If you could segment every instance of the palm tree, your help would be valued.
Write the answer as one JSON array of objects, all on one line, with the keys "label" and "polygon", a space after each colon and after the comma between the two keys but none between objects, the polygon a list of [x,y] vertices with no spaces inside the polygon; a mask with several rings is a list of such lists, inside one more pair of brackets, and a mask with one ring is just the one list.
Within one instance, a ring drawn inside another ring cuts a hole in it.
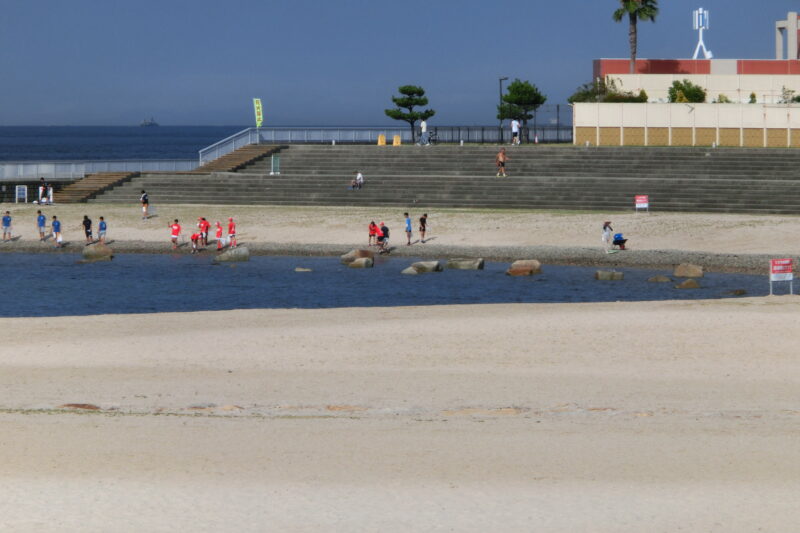
[{"label": "palm tree", "polygon": [[637,49],[637,24],[638,20],[655,22],[655,19],[659,12],[657,0],[619,0],[621,5],[613,14],[613,18],[616,22],[620,22],[627,14],[629,22],[630,64],[630,73],[635,75],[635,65]]}]

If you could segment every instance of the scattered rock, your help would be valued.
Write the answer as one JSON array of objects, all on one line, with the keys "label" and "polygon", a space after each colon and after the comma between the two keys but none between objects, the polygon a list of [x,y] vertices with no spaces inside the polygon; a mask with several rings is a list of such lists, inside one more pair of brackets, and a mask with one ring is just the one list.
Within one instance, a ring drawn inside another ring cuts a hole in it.
[{"label": "scattered rock", "polygon": [[363,258],[369,258],[374,260],[374,253],[372,250],[360,249],[355,249],[339,257],[342,264],[349,264],[356,259]]},{"label": "scattered rock", "polygon": [[104,244],[98,243],[84,247],[82,254],[83,259],[81,263],[89,263],[103,261],[112,261],[114,254],[111,248]]},{"label": "scattered rock", "polygon": [[676,277],[692,278],[696,278],[703,277],[704,275],[703,267],[696,265],[688,263],[682,263],[676,267],[672,275]]},{"label": "scattered rock", "polygon": [[698,282],[694,279],[688,279],[675,286],[676,289],[695,289],[700,288],[700,286]]},{"label": "scattered rock", "polygon": [[98,406],[93,404],[79,403],[69,403],[58,406],[60,408],[76,409],[83,410],[98,410],[102,409]]},{"label": "scattered rock", "polygon": [[603,281],[609,281],[624,280],[624,273],[616,271],[597,271],[595,274],[595,279]]},{"label": "scattered rock", "polygon": [[484,270],[484,258],[478,258],[473,259],[469,258],[455,258],[453,259],[449,259],[446,264],[446,268],[450,269],[473,270]]},{"label": "scattered rock", "polygon": [[521,267],[511,267],[506,271],[506,275],[513,276],[530,276],[538,272],[533,267],[529,266],[523,266]]},{"label": "scattered rock", "polygon": [[416,275],[420,273],[416,270],[416,269],[411,266],[408,267],[401,271],[401,274],[410,275]]},{"label": "scattered rock", "polygon": [[657,275],[657,276],[652,277],[647,280],[648,282],[657,283],[662,283],[670,282],[674,281],[670,278],[666,276],[661,275]]},{"label": "scattered rock", "polygon": [[309,268],[297,267],[293,270],[296,272],[312,272],[312,269]]},{"label": "scattered rock", "polygon": [[370,257],[360,257],[362,258],[357,258],[347,264],[349,268],[372,268],[374,265],[374,260]]},{"label": "scattered rock", "polygon": [[522,268],[530,268],[533,270],[532,274],[536,274],[541,272],[541,265],[540,261],[533,259],[529,259],[525,260],[517,260],[512,263],[510,267],[511,269]]},{"label": "scattered rock", "polygon": [[243,247],[230,248],[214,257],[214,263],[227,262],[244,262],[249,261],[250,255],[248,247],[241,246]]},{"label": "scattered rock", "polygon": [[441,262],[437,261],[424,261],[420,262],[412,263],[411,267],[415,269],[419,273],[435,272],[439,272],[443,270]]}]

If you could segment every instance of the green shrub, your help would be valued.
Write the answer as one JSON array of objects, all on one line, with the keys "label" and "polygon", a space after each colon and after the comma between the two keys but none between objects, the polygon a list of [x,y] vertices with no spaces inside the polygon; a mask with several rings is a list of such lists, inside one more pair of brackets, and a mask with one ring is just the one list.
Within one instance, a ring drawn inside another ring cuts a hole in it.
[{"label": "green shrub", "polygon": [[680,103],[684,102],[695,103],[704,103],[706,100],[706,90],[686,79],[679,81],[675,80],[668,91],[669,97],[669,101],[673,103]]}]

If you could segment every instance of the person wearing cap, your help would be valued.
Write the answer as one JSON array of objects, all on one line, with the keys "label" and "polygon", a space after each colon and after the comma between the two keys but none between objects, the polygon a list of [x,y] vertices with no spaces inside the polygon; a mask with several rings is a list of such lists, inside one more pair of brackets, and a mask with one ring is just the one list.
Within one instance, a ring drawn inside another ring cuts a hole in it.
[{"label": "person wearing cap", "polygon": [[380,254],[389,253],[389,246],[388,248],[390,231],[382,220],[379,227],[378,240],[380,248]]},{"label": "person wearing cap", "polygon": [[613,230],[611,226],[611,221],[606,221],[603,226],[601,240],[603,243],[606,250],[610,249],[611,243],[611,237]]},{"label": "person wearing cap", "polygon": [[233,218],[229,216],[228,223],[228,239],[230,248],[234,248],[237,246],[236,235],[236,225]]}]

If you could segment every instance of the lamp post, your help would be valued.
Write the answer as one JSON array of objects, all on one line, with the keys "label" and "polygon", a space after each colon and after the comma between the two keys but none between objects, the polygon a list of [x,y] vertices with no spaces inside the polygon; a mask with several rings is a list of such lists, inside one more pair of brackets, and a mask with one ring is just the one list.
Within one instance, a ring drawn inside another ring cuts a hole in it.
[{"label": "lamp post", "polygon": [[499,143],[502,145],[503,141],[502,120],[503,122],[502,113],[502,102],[503,104],[502,95],[502,88],[503,82],[509,79],[508,77],[499,77],[499,105],[498,109],[499,123]]}]

